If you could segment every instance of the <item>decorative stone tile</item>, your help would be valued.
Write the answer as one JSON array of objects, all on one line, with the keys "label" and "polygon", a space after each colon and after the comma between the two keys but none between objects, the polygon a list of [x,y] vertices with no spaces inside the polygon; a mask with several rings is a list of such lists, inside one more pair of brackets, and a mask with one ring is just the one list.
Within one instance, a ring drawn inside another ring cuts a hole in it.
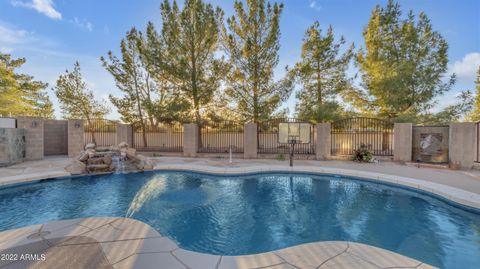
[{"label": "decorative stone tile", "polygon": [[138,247],[142,240],[126,240],[124,241],[118,241],[112,242],[100,243],[102,247],[104,253],[110,263],[113,264],[118,262],[136,253]]},{"label": "decorative stone tile", "polygon": [[425,263],[420,264],[417,268],[418,269],[434,269],[438,268]]},{"label": "decorative stone tile", "polygon": [[136,254],[129,257],[113,265],[115,269],[157,269],[161,268],[176,269],[186,269],[187,267],[181,263],[169,253],[151,253],[147,254]]},{"label": "decorative stone tile", "polygon": [[375,264],[380,267],[384,268],[389,267],[414,267],[419,266],[420,262],[404,256],[395,253],[390,251],[367,245],[363,244],[355,243],[350,243],[349,242],[350,246],[347,252],[360,258],[364,260],[369,261]]},{"label": "decorative stone tile", "polygon": [[114,221],[120,220],[120,218],[110,217],[100,217],[98,218],[90,218],[82,219],[81,222],[78,223],[82,226],[83,226],[87,227],[91,229],[95,229],[108,224],[111,223],[116,222]]},{"label": "decorative stone tile", "polygon": [[70,226],[77,225],[80,221],[81,223],[82,219],[67,219],[69,220],[65,220],[55,221],[49,222],[43,225],[40,230],[43,231],[55,232],[56,231],[61,230]]},{"label": "decorative stone tile", "polygon": [[282,263],[284,264],[280,264],[272,266],[264,267],[266,269],[297,269],[297,267],[295,267],[287,263]]},{"label": "decorative stone tile", "polygon": [[278,256],[272,252],[268,252],[270,253],[265,253],[253,255],[237,256],[222,256],[218,269],[230,269],[234,268],[243,269],[249,269],[263,267],[272,266],[284,263],[284,261]]},{"label": "decorative stone tile", "polygon": [[[48,240],[52,240],[56,238],[71,237],[79,236],[82,235],[87,232],[91,231],[91,229],[82,226],[74,225],[72,226],[68,226],[62,229],[50,232],[49,234],[43,236],[44,238]],[[41,230],[44,231],[48,231],[46,230]]]},{"label": "decorative stone tile", "polygon": [[306,244],[292,247],[276,251],[275,253],[285,260],[287,262],[295,266],[302,268],[316,268],[327,260],[345,251],[348,246],[346,242],[334,241],[336,242],[323,242]]},{"label": "decorative stone tile", "polygon": [[39,225],[34,225],[26,227],[5,231],[0,233],[0,249],[2,243],[8,241],[16,239],[23,238],[34,232],[38,231],[41,227],[43,225],[37,224]]},{"label": "decorative stone tile", "polygon": [[211,268],[215,268],[219,262],[220,256],[206,254],[179,249],[171,253],[177,258],[177,259],[190,268],[195,269]]},{"label": "decorative stone tile", "polygon": [[137,249],[137,253],[146,253],[163,252],[167,252],[172,251],[178,248],[178,247],[175,242],[166,237],[157,237],[155,238],[148,238],[141,240],[140,239],[139,245]]},{"label": "decorative stone tile", "polygon": [[318,268],[324,269],[327,268],[336,268],[334,269],[343,268],[352,268],[373,269],[377,269],[381,268],[371,263],[365,261],[353,255],[351,255],[347,253],[343,253],[327,261]]},{"label": "decorative stone tile", "polygon": [[118,240],[126,240],[139,239],[151,237],[159,237],[159,234],[149,226],[144,224],[142,225],[134,224],[136,225],[131,225],[132,223],[127,224],[127,223],[122,224],[118,224],[114,226],[111,224],[105,225],[84,234],[85,235],[93,238],[100,242],[106,242]]}]

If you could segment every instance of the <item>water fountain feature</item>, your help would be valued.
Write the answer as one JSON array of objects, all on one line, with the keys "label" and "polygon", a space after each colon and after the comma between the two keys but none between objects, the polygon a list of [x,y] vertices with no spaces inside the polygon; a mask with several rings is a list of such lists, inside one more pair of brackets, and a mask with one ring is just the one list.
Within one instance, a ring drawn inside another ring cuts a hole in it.
[{"label": "water fountain feature", "polygon": [[108,173],[112,172],[119,173],[123,173],[133,171],[153,170],[153,164],[145,157],[136,153],[135,149],[129,147],[127,143],[123,142],[117,146],[105,147],[96,147],[95,144],[87,144],[84,151],[83,151],[64,169],[74,175],[96,173]]}]

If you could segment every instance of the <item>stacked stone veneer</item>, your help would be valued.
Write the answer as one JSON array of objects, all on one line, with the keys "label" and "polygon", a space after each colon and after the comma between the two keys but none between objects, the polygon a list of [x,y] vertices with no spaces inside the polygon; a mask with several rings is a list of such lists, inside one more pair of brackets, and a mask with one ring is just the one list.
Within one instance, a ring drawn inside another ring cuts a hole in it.
[{"label": "stacked stone veneer", "polygon": [[30,117],[17,117],[17,128],[21,128],[25,129],[26,153],[25,160],[36,160],[43,159],[44,155],[44,121],[42,118]]},{"label": "stacked stone veneer", "polygon": [[25,129],[5,128],[0,128],[0,167],[15,164],[23,161],[25,154]]}]

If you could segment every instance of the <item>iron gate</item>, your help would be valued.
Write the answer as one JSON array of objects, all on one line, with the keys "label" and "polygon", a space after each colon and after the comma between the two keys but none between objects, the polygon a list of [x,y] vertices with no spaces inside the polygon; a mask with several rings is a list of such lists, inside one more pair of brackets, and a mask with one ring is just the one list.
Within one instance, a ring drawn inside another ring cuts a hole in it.
[{"label": "iron gate", "polygon": [[84,137],[85,145],[89,143],[93,143],[97,146],[110,146],[118,144],[117,139],[117,123],[119,122],[105,119],[94,119],[92,120],[84,120]]},{"label": "iron gate", "polygon": [[[286,154],[290,153],[290,146],[285,144],[278,143],[278,128],[280,123],[285,122],[307,122],[299,119],[287,118],[288,119],[282,118],[257,123],[257,130],[258,148],[257,152],[260,154]],[[311,144],[299,144],[295,145],[294,150],[294,154],[315,154],[316,134],[316,130],[315,125],[311,124],[310,127],[310,132]]]},{"label": "iron gate", "polygon": [[183,139],[184,131],[182,123],[161,123],[157,125],[153,125],[149,124],[145,126],[145,133],[140,125],[133,126],[133,147],[139,151],[150,152],[183,152]]},{"label": "iron gate", "polygon": [[373,155],[380,156],[393,156],[393,131],[394,123],[386,120],[370,118],[363,118],[352,118],[340,120],[333,122],[331,126],[331,151],[332,155],[353,155],[355,151],[363,144],[371,151]]},{"label": "iron gate", "polygon": [[244,127],[243,123],[230,121],[224,121],[222,122],[212,122],[203,124],[200,129],[200,139],[201,143],[199,146],[199,152],[204,153],[228,153],[231,147],[233,153],[244,153],[244,136],[243,132]]}]

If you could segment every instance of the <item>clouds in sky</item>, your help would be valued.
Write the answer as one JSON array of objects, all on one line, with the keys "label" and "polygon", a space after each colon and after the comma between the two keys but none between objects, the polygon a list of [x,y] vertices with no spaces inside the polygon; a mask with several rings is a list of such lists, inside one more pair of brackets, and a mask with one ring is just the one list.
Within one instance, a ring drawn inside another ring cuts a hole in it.
[{"label": "clouds in sky", "polygon": [[460,78],[471,79],[475,79],[477,71],[480,66],[480,53],[478,52],[472,52],[474,53],[469,53],[464,56],[462,60],[456,61],[455,62],[450,70],[454,73]]},{"label": "clouds in sky", "polygon": [[74,19],[69,22],[73,23],[76,26],[83,29],[87,30],[88,32],[92,32],[93,30],[93,25],[90,21],[84,20],[79,20],[76,16]]},{"label": "clouds in sky", "polygon": [[62,14],[55,9],[54,6],[53,0],[33,0],[26,2],[15,0],[11,2],[13,6],[18,7],[29,8],[33,9],[42,14],[45,15],[50,18],[56,20],[61,20],[62,18]]},{"label": "clouds in sky", "polygon": [[309,7],[317,11],[320,11],[322,8],[318,3],[316,0],[309,0]]}]

